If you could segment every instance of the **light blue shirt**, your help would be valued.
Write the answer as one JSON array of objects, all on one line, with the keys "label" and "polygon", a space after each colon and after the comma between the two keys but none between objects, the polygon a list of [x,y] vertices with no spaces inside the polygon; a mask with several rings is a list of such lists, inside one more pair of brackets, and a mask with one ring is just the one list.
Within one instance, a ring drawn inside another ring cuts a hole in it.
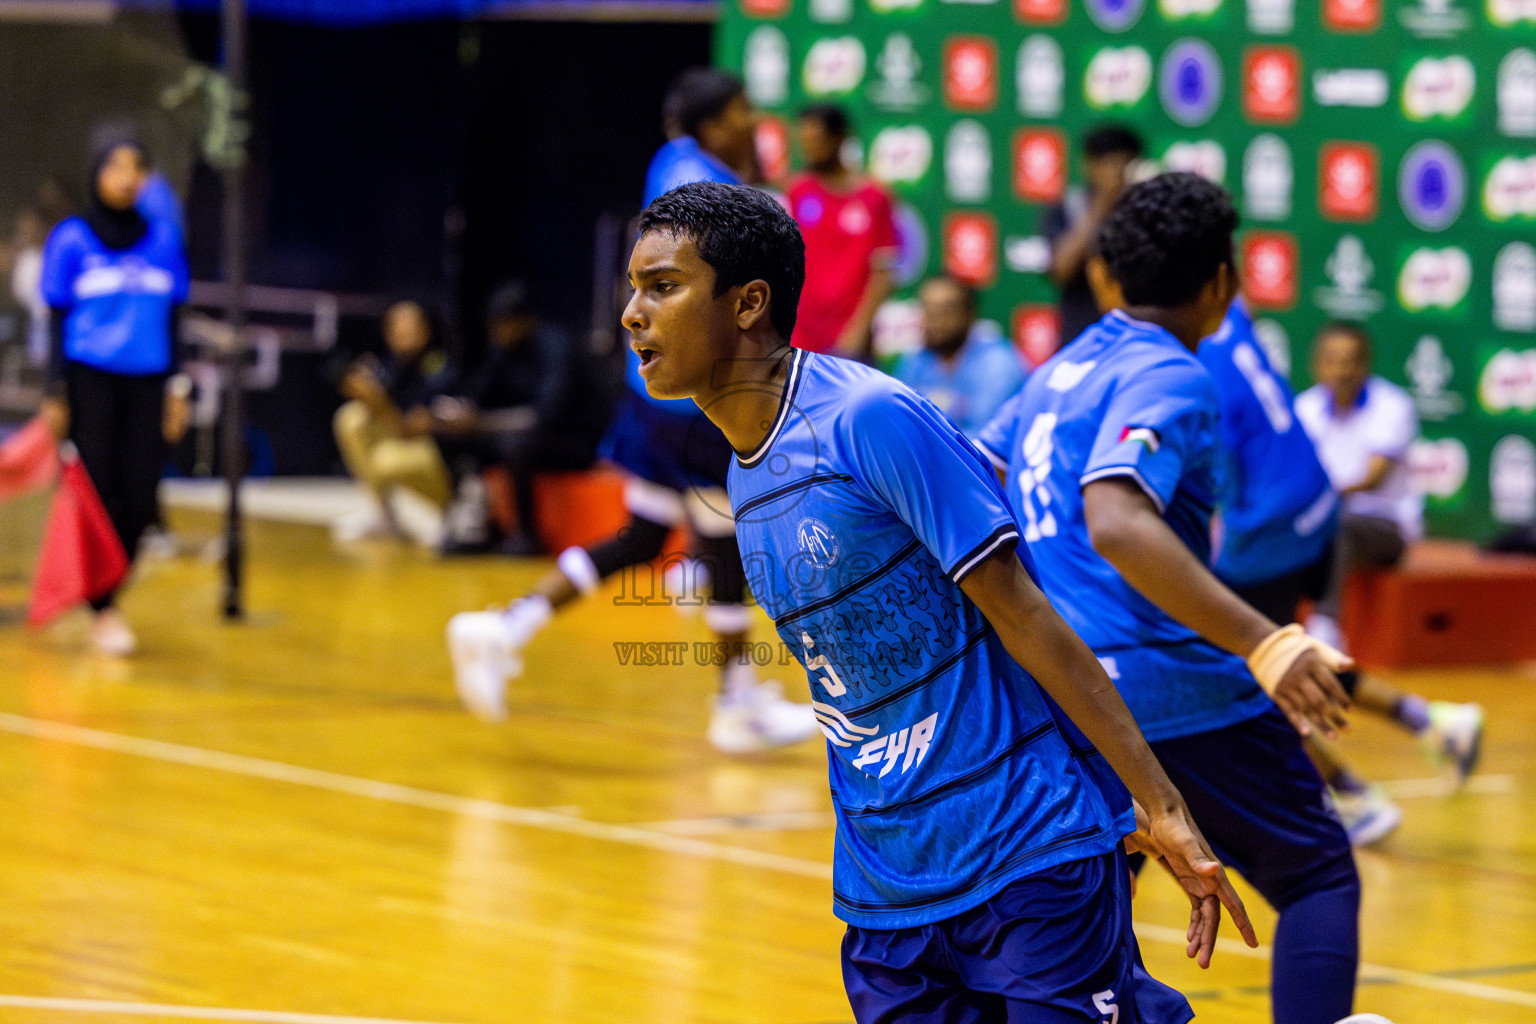
[{"label": "light blue shirt", "polygon": [[894,376],[932,403],[966,436],[974,436],[983,429],[1003,403],[1020,388],[1027,374],[1013,346],[989,329],[981,329],[978,324],[950,362],[925,349],[903,355],[895,367]]}]

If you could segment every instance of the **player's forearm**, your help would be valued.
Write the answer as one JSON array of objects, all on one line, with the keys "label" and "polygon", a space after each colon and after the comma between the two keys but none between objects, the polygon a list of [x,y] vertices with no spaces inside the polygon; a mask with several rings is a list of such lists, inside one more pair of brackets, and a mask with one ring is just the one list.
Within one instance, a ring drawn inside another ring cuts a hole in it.
[{"label": "player's forearm", "polygon": [[1135,590],[1176,620],[1224,650],[1246,658],[1263,639],[1279,628],[1222,584],[1168,526],[1145,496],[1138,495],[1145,507],[1096,508],[1089,491],[1100,485],[1094,484],[1085,490],[1085,511],[1092,545]]}]

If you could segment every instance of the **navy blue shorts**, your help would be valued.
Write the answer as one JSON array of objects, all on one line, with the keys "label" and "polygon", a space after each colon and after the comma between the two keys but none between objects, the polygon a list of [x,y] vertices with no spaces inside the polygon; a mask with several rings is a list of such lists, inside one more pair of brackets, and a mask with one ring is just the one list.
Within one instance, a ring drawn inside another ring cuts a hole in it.
[{"label": "navy blue shorts", "polygon": [[695,489],[724,488],[733,452],[722,432],[700,410],[684,415],[661,409],[636,395],[627,394],[616,417],[603,440],[599,454],[640,478],[681,493]]},{"label": "navy blue shorts", "polygon": [[1355,876],[1356,870],[1348,839],[1326,796],[1323,781],[1303,749],[1298,734],[1278,709],[1272,708],[1258,716],[1218,730],[1149,744],[1216,854],[1229,869],[1235,869],[1279,911],[1304,895],[1332,887]]},{"label": "navy blue shorts", "polygon": [[935,924],[892,930],[848,927],[843,943],[843,975],[848,996],[858,1024],[1109,1024],[1184,1024],[1194,1015],[1183,995],[1152,978],[1144,968],[1132,927],[1128,866],[1122,849],[1115,852],[1050,868],[1014,883],[980,906]]}]

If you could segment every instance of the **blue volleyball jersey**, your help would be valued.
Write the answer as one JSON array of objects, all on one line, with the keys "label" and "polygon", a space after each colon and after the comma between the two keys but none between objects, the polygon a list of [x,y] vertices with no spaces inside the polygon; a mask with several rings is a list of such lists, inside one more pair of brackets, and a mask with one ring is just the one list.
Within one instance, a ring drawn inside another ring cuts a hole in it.
[{"label": "blue volleyball jersey", "polygon": [[1232,725],[1263,712],[1270,704],[1240,658],[1214,647],[1138,593],[1089,543],[1081,489],[1093,481],[1120,476],[1132,481],[1150,497],[1172,530],[1203,561],[1210,561],[1209,525],[1217,496],[1218,449],[1216,388],[1200,363],[1171,333],[1112,311],[1032,373],[1015,401],[1010,401],[979,439],[995,458],[1008,460],[1007,494],[1023,525],[1023,535],[1053,604],[1101,660],[1149,742]]},{"label": "blue volleyball jersey", "polygon": [[117,250],[106,247],[81,217],[72,217],[57,225],[45,245],[41,290],[50,307],[65,309],[63,348],[66,359],[114,373],[143,376],[168,372],[172,364],[171,310],[186,300],[189,286],[188,271],[178,229],[164,220],[150,220],[147,235],[129,249]]},{"label": "blue volleyball jersey", "polygon": [[[710,181],[733,185],[741,184],[739,176],[720,160],[702,149],[698,142],[690,136],[680,136],[662,145],[653,156],[647,169],[642,207],[647,207],[662,194],[682,185],[700,181]],[[655,407],[682,416],[693,417],[702,415],[691,399],[657,399],[649,394],[639,370],[639,356],[631,350],[627,353],[625,378],[630,388]]]},{"label": "blue volleyball jersey", "polygon": [[838,917],[860,927],[891,929],[936,922],[981,904],[1019,877],[1106,851],[1134,827],[1128,795],[1103,760],[1014,659],[958,583],[985,558],[1017,545],[1018,527],[986,459],[933,406],[897,381],[855,362],[795,349],[779,414],[758,451],[733,460],[728,484],[743,561],[754,595],[807,672],[816,713],[828,739],[830,781],[837,817],[833,904]]},{"label": "blue volleyball jersey", "polygon": [[1222,452],[1220,519],[1215,572],[1234,586],[1262,582],[1308,567],[1322,557],[1336,529],[1339,500],[1305,430],[1294,415],[1294,396],[1287,383],[1274,372],[1253,331],[1252,321],[1239,300],[1234,302],[1220,330],[1202,342],[1196,355],[1214,380],[1220,408],[1219,427]]}]

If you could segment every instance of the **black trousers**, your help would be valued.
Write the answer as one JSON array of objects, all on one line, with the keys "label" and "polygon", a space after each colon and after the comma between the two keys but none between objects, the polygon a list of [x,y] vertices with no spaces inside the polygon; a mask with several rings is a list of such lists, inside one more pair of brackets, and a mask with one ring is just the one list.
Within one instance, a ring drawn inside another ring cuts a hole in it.
[{"label": "black trousers", "polygon": [[[70,418],[69,434],[131,562],[142,534],[157,516],[157,487],[168,453],[162,434],[165,375],[131,376],[103,371],[80,363],[66,363],[65,379]],[[115,593],[92,604],[99,610],[114,603]]]}]

